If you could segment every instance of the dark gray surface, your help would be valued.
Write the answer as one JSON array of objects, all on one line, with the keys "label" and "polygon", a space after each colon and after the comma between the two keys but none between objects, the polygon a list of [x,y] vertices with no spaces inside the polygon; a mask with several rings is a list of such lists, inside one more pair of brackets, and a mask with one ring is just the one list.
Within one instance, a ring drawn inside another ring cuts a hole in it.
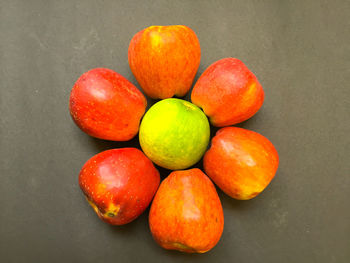
[{"label": "dark gray surface", "polygon": [[[350,190],[349,131],[349,89],[350,77],[349,18],[350,6],[348,1],[243,1],[102,1],[0,1],[0,179],[0,262],[226,262],[308,262],[341,263],[350,262],[350,223],[349,198]],[[276,177],[264,193],[250,201],[234,201],[219,191],[225,213],[225,228],[221,240],[213,250],[203,255],[189,255],[163,250],[153,241],[148,228],[147,211],[133,223],[122,227],[112,227],[100,221],[85,201],[77,183],[80,168],[88,158],[102,150],[139,144],[135,138],[131,143],[112,143],[91,138],[79,130],[72,122],[68,110],[68,99],[72,85],[83,72],[95,67],[106,67],[116,70],[138,86],[128,66],[127,49],[132,35],[149,25],[184,24],[190,26],[198,35],[203,52],[197,78],[209,64],[221,58],[232,56],[242,59],[258,77],[266,92],[266,100],[261,110],[256,116],[239,126],[262,133],[274,143],[280,155],[280,166]]]}]

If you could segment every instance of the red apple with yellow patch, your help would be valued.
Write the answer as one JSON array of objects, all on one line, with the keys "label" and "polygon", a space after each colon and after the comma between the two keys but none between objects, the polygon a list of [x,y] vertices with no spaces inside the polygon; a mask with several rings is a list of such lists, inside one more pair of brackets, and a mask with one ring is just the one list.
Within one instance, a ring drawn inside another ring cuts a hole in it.
[{"label": "red apple with yellow patch", "polygon": [[218,127],[224,127],[242,122],[253,116],[262,106],[264,99],[264,92],[262,87],[255,76],[247,67],[243,62],[235,58],[224,58],[214,63],[207,68],[200,77],[192,90],[191,99],[193,103],[202,108],[205,113],[210,119],[211,125]]},{"label": "red apple with yellow patch", "polygon": [[199,66],[201,53],[199,41],[193,30],[186,26],[182,25],[172,25],[170,26],[151,26],[137,33],[132,39],[129,45],[128,57],[130,68],[141,87],[148,96],[154,99],[163,99],[175,96],[181,97],[185,95],[189,90]]},{"label": "red apple with yellow patch", "polygon": [[122,225],[130,222],[137,218],[149,205],[159,185],[160,179],[159,173],[150,160],[139,150],[135,148],[123,148],[119,149],[108,150],[100,153],[94,156],[86,162],[81,171],[79,177],[79,184],[86,198],[97,214],[103,221],[113,225]]},{"label": "red apple with yellow patch", "polygon": [[206,173],[220,189],[233,198],[241,200],[247,200],[253,198],[263,191],[274,177],[278,167],[279,161],[278,153],[272,143],[265,137],[255,132],[241,128],[231,127],[226,127],[219,130],[213,138],[210,149],[206,153],[204,157],[204,168]]},{"label": "red apple with yellow patch", "polygon": [[77,80],[71,92],[70,99],[70,112],[73,119],[80,129],[91,136],[102,139],[116,141],[126,141],[132,139],[138,132],[140,120],[145,112],[147,101],[143,94],[130,82],[125,78],[112,70],[104,68],[96,68],[85,73]]},{"label": "red apple with yellow patch", "polygon": [[191,170],[176,171],[171,173],[161,184],[152,203],[149,216],[149,223],[151,232],[154,238],[159,245],[166,249],[177,250],[190,253],[203,253],[208,251],[216,245],[222,235],[224,224],[224,219],[222,206],[214,185],[206,175],[200,169],[189,169]]}]

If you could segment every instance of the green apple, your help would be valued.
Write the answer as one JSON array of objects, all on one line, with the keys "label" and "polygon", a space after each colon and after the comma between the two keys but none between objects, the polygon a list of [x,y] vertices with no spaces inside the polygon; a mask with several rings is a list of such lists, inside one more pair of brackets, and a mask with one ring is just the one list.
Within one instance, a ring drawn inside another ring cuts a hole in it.
[{"label": "green apple", "polygon": [[189,102],[184,100],[173,98],[168,98],[160,101],[154,104],[146,113],[141,123],[140,127],[139,138],[141,147],[144,152],[153,162],[162,167],[174,170],[185,169],[193,165],[200,160],[207,148],[210,136],[210,129],[208,120],[206,116],[200,108]]}]

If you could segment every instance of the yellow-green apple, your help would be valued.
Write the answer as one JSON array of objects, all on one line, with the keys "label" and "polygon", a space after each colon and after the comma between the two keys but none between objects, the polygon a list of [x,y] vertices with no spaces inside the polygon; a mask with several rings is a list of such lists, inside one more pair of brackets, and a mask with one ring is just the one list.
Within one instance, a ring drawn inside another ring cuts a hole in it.
[{"label": "yellow-green apple", "polygon": [[213,180],[215,184],[231,197],[241,200],[247,200],[256,196],[263,191],[274,177],[278,167],[279,161],[278,153],[272,143],[265,137],[255,132],[241,128],[231,127],[225,127],[218,131],[212,140],[211,147],[206,153],[204,157],[204,168],[207,175]]},{"label": "yellow-green apple", "polygon": [[255,76],[247,67],[243,62],[235,58],[224,58],[212,64],[205,70],[196,83],[191,94],[191,101],[198,106],[201,107],[209,118],[212,125],[219,127],[227,126],[242,122],[253,116],[262,106],[264,99],[264,92],[262,87]]},{"label": "yellow-green apple", "polygon": [[175,170],[188,168],[198,162],[205,152],[209,143],[210,129],[208,120],[204,113],[195,105],[187,101],[174,98],[169,98],[158,102],[151,107],[146,113],[141,122],[139,136],[140,144],[144,152],[153,162],[162,167],[169,169]]},{"label": "yellow-green apple", "polygon": [[104,151],[98,154],[89,159],[82,168],[79,177],[79,184],[87,200],[101,219],[109,224],[118,225],[122,225],[130,222],[138,217],[149,205],[159,185],[160,181],[159,173],[150,160],[139,150],[135,148],[122,148]]},{"label": "yellow-green apple", "polygon": [[177,250],[190,253],[203,253],[208,251],[216,245],[222,235],[224,224],[224,218],[222,206],[214,185],[206,175],[200,170],[195,168],[190,170],[172,172],[161,184],[155,196],[151,206],[149,217],[149,223],[151,232],[156,242],[165,249]]},{"label": "yellow-green apple", "polygon": [[71,92],[70,99],[70,113],[74,121],[80,129],[91,136],[102,139],[117,141],[126,141],[132,139],[138,132],[140,120],[145,111],[147,102],[143,94],[131,83],[125,78],[116,72],[105,68],[97,68],[84,73],[76,82]]},{"label": "yellow-green apple", "polygon": [[199,66],[200,60],[200,45],[197,37],[193,30],[186,26],[182,25],[173,25],[171,26],[151,26],[137,33],[132,39],[129,45],[128,58],[130,67],[135,77],[144,91],[149,97],[163,99],[172,97],[175,95],[182,98],[189,90]]}]

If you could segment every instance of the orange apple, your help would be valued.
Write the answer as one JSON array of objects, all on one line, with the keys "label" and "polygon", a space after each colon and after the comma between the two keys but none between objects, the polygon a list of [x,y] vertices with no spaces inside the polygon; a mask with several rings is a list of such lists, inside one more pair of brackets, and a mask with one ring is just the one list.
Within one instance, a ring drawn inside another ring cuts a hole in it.
[{"label": "orange apple", "polygon": [[227,127],[219,130],[212,140],[211,147],[206,153],[204,157],[204,168],[207,175],[213,180],[215,184],[227,194],[235,199],[246,200],[253,198],[263,191],[274,177],[278,167],[279,161],[278,153],[272,143],[265,137],[255,132],[241,128],[231,127]]},{"label": "orange apple", "polygon": [[176,171],[171,173],[161,184],[155,196],[150,210],[149,219],[150,230],[154,238],[159,245],[166,249],[177,250],[190,253],[203,253],[208,251],[216,245],[222,235],[224,223],[223,211],[220,200],[217,194],[215,187],[208,177],[200,169],[189,169],[191,170]]},{"label": "orange apple", "polygon": [[189,90],[199,66],[201,53],[200,49],[200,45],[197,37],[193,30],[186,26],[182,25],[173,25],[171,26],[151,26],[137,33],[132,39],[129,46],[128,57],[130,67],[135,77],[146,94],[153,99],[163,99],[172,97],[175,95],[182,98]]},{"label": "orange apple", "polygon": [[222,127],[231,125],[245,121],[254,115],[262,106],[264,99],[264,92],[262,87],[253,73],[247,68],[243,62],[235,58],[224,58],[214,63],[207,68],[199,78],[192,91],[191,98],[192,102],[203,109],[203,110],[210,119],[211,124],[218,127]]}]

